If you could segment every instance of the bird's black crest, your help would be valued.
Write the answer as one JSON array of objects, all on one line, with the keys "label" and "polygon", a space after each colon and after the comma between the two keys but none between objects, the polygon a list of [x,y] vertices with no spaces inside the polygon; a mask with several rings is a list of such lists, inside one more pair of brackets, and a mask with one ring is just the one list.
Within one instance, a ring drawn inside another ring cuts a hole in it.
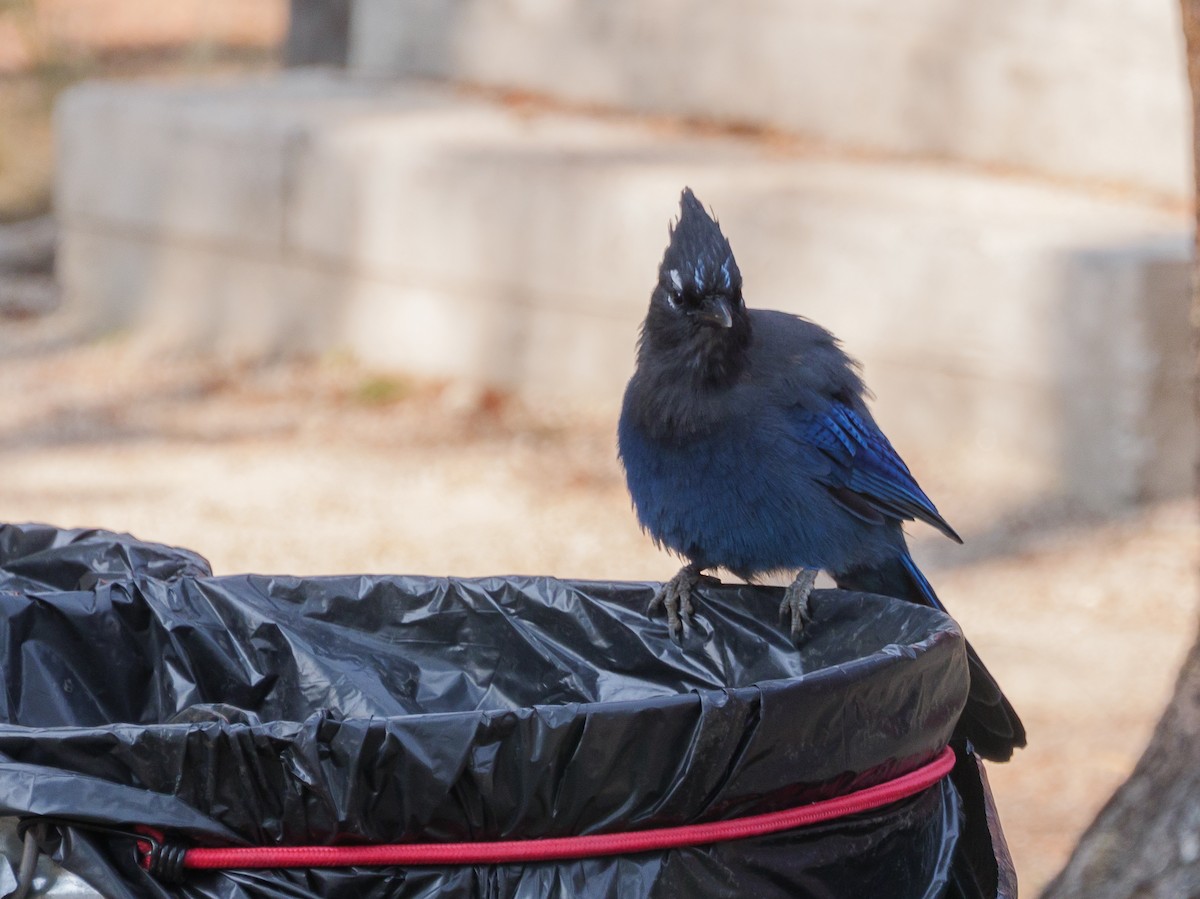
[{"label": "bird's black crest", "polygon": [[722,233],[717,221],[711,217],[690,189],[685,187],[681,196],[681,216],[670,230],[670,241],[659,270],[665,284],[671,284],[676,278],[686,287],[701,293],[713,291],[733,295],[741,291],[742,279],[728,240]]}]

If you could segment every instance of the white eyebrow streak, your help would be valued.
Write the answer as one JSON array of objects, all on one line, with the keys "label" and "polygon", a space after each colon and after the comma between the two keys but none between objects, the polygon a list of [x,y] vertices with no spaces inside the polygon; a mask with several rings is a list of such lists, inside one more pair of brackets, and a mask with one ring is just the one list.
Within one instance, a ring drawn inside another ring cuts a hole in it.
[{"label": "white eyebrow streak", "polygon": [[678,270],[670,270],[668,274],[674,287],[677,292],[682,292],[683,286],[681,277]]}]

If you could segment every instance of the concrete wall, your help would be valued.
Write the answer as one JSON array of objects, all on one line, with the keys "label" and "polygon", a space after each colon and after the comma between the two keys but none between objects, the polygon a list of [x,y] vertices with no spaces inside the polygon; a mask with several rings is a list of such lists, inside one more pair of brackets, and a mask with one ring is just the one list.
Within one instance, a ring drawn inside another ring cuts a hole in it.
[{"label": "concrete wall", "polygon": [[909,460],[933,460],[964,477],[997,479],[1016,495],[1056,491],[1097,507],[1179,489],[1191,481],[1192,426],[1187,335],[1187,216],[1121,199],[932,166],[779,154],[758,142],[572,114],[521,112],[446,88],[293,74],[275,82],[218,87],[94,84],[70,91],[59,109],[60,276],[68,300],[100,330],[134,328],[169,351],[203,350],[241,357],[348,349],[372,365],[425,375],[479,380],[535,394],[566,394],[615,404],[631,370],[635,338],[682,185],[689,184],[717,211],[740,260],[749,304],[799,312],[829,326],[865,364],[881,420]]},{"label": "concrete wall", "polygon": [[952,158],[1078,180],[1114,183],[1174,196],[1191,197],[1190,120],[1177,0],[974,0],[907,0],[897,4],[866,0],[753,0],[741,3],[670,0],[355,0],[350,57],[352,69],[364,73],[428,76],[529,90],[574,102],[785,129],[840,146],[933,158]]}]

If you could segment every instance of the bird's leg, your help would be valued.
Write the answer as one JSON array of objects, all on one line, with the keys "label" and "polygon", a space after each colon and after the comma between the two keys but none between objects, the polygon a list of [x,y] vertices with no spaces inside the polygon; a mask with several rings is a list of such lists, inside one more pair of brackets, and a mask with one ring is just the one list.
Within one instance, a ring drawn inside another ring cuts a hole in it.
[{"label": "bird's leg", "polygon": [[700,581],[715,581],[716,579],[703,575],[701,567],[695,563],[690,563],[682,568],[676,575],[659,589],[649,604],[646,611],[647,616],[652,616],[660,606],[665,607],[667,614],[669,630],[672,636],[678,636],[684,624],[691,626],[690,616],[694,610],[691,601],[691,592]]},{"label": "bird's leg", "polygon": [[808,606],[808,601],[818,574],[818,569],[801,569],[794,580],[786,589],[779,609],[780,623],[790,618],[791,636],[794,642],[798,641],[806,624],[812,620]]}]

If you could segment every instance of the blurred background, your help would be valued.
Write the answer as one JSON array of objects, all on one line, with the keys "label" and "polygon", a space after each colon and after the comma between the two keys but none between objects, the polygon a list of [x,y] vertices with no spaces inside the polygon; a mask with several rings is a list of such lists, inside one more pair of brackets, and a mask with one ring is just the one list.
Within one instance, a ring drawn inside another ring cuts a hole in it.
[{"label": "blurred background", "polygon": [[581,578],[664,579],[678,567],[638,532],[615,456],[615,415],[680,189],[688,184],[719,216],[744,272],[747,303],[799,312],[832,329],[864,365],[879,420],[966,546],[914,529],[916,555],[1026,721],[1031,747],[990,773],[1025,893],[1037,894],[1140,754],[1196,629],[1198,528],[1192,499],[1197,437],[1191,378],[1192,136],[1181,27],[1175,0],[749,2],[541,0],[0,0],[0,519],[113,529],[200,551],[218,572],[536,574]]}]

